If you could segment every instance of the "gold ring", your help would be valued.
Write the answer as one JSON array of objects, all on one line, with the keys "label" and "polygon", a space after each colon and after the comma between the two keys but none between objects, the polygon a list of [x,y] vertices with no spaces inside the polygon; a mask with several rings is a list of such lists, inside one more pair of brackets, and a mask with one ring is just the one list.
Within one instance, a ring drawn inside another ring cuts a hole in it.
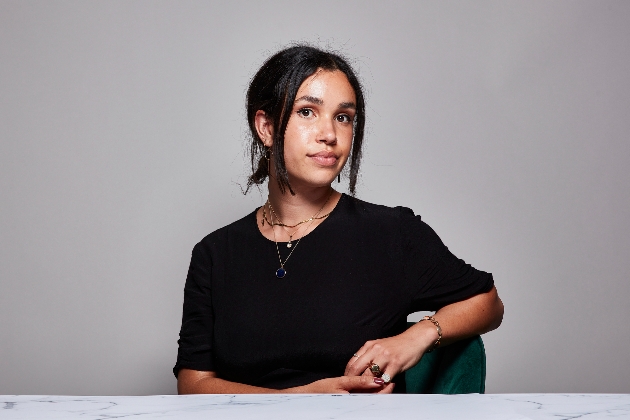
[{"label": "gold ring", "polygon": [[368,367],[373,374],[378,377],[380,377],[382,374],[381,370],[379,365],[373,362],[370,362],[369,366],[368,364]]}]

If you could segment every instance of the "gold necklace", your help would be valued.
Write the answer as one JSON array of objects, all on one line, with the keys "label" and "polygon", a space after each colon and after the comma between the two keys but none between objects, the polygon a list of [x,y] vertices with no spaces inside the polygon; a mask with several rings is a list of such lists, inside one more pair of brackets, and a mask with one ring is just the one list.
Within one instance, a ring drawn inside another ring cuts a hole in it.
[{"label": "gold necklace", "polygon": [[302,228],[301,224],[292,234],[288,231],[287,227],[282,226],[285,231],[289,236],[289,240],[287,243],[287,248],[291,248],[292,246],[292,239],[295,234]]},{"label": "gold necklace", "polygon": [[[284,266],[292,255],[295,250],[304,236],[300,237],[294,247],[291,251],[283,263],[279,250],[278,244],[276,238],[274,226],[276,225],[280,226],[280,224],[273,222],[273,216],[275,213],[271,207],[270,203],[268,198],[267,203],[270,207],[272,213],[270,213],[271,221],[272,222],[266,221],[271,225],[274,237],[274,243],[275,243],[280,265],[280,268],[276,270],[276,277],[281,279],[286,276],[287,272]],[[333,190],[332,189],[326,201],[322,207],[314,216],[309,219],[310,223],[307,228],[307,232],[310,227],[315,220],[318,220],[317,216],[323,209],[326,205],[332,195]],[[332,211],[325,215],[328,216]],[[286,245],[290,248],[292,246]],[[264,213],[264,207],[263,210]]]},{"label": "gold necklace", "polygon": [[[329,216],[330,212],[324,215],[317,217],[314,216],[308,219],[301,221],[294,225],[287,225],[283,223],[279,220],[273,223],[268,219],[266,214],[266,210],[263,206],[263,218],[262,223],[264,227],[265,220],[269,225],[276,226],[281,226],[290,228],[294,228],[302,224],[309,222],[313,220],[318,220],[323,219]],[[273,209],[268,201],[264,204],[269,206],[271,211],[273,211],[277,219],[279,219],[277,215]]]},{"label": "gold necklace", "polygon": [[[323,206],[309,219],[304,220],[297,224],[292,226],[290,225],[285,225],[280,219],[280,218],[271,205],[268,197],[267,200],[267,204],[271,212],[269,213],[270,217],[273,214],[279,223],[274,223],[277,225],[283,227],[285,232],[289,235],[289,242],[287,242],[287,248],[291,248],[293,245],[293,237],[302,227],[302,223],[312,222],[315,220],[320,220],[326,218],[331,213],[329,212],[322,216],[318,217],[316,216],[323,211],[332,195],[333,190],[331,189],[329,194],[325,201]],[[299,226],[293,233],[289,233],[288,228],[293,228],[297,226]],[[263,209],[263,216],[265,216],[265,209]],[[273,224],[271,228],[273,229]],[[266,222],[269,223],[269,221]]]}]

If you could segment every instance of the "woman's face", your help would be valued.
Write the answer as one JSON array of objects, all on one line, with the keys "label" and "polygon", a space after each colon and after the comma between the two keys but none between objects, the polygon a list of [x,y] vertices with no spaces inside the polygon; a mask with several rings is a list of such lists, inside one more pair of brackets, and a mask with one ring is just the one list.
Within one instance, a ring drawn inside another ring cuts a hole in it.
[{"label": "woman's face", "polygon": [[353,135],[353,122],[356,112],[356,95],[344,72],[319,70],[304,81],[297,92],[295,102],[285,131],[284,150],[285,163],[291,185],[298,188],[300,185],[316,187],[329,185],[342,169],[347,160],[351,150]]}]

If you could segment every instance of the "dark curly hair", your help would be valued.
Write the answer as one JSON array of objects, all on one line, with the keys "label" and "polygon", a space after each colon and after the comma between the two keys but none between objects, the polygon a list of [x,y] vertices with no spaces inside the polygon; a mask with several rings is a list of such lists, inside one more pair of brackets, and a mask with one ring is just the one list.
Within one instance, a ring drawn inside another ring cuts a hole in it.
[{"label": "dark curly hair", "polygon": [[365,121],[365,102],[361,84],[352,68],[345,59],[336,53],[322,50],[308,45],[300,44],[279,51],[266,61],[251,80],[247,94],[247,116],[251,137],[250,149],[252,173],[248,178],[246,192],[255,184],[262,184],[269,175],[266,149],[258,135],[255,125],[255,115],[258,110],[263,110],[272,123],[274,139],[271,152],[275,157],[275,176],[281,191],[289,190],[293,194],[289,181],[284,159],[284,136],[294,103],[297,92],[302,83],[319,69],[344,72],[355,93],[356,99],[356,112],[353,124],[353,142],[350,156],[349,183],[349,192],[354,196],[362,152]]}]

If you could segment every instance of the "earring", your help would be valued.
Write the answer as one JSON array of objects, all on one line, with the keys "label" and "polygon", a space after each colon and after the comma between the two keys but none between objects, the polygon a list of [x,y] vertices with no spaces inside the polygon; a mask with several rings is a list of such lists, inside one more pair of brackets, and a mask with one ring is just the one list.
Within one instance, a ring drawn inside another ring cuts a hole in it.
[{"label": "earring", "polygon": [[266,151],[266,155],[263,155],[264,158],[267,159],[268,163],[268,176],[270,176],[270,163],[271,149],[269,146]]},{"label": "earring", "polygon": [[337,181],[338,179],[338,183],[340,183],[340,174],[338,174]]}]

